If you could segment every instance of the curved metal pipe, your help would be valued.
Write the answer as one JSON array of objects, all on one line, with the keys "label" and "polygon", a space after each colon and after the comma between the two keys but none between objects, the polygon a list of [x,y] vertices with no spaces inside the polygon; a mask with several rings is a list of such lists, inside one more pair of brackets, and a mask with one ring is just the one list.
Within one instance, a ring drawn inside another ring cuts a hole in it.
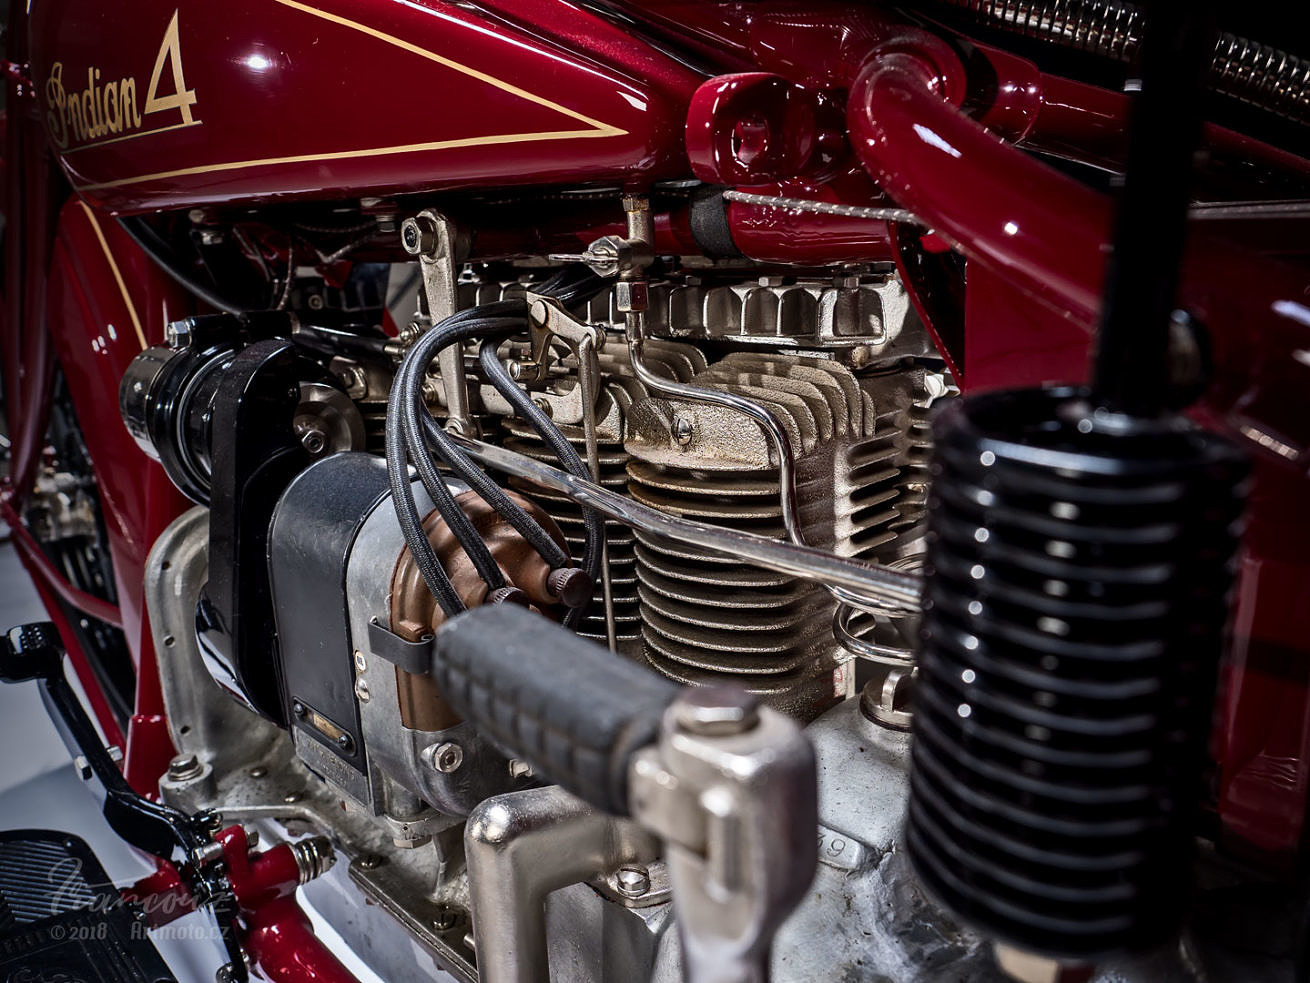
[{"label": "curved metal pipe", "polygon": [[648,861],[659,854],[659,843],[632,823],[598,811],[555,785],[497,796],[479,805],[468,818],[465,840],[479,976],[488,983],[549,983],[544,904],[548,892],[610,872],[624,863]]},{"label": "curved metal pipe", "polygon": [[966,255],[978,259],[1062,312],[1069,310],[1085,322],[1093,323],[1098,313],[1105,260],[1103,245],[1110,239],[1111,209],[1107,198],[1012,147],[955,108],[933,90],[939,75],[929,61],[910,53],[896,52],[877,56],[860,72],[850,91],[847,122],[853,146],[868,171],[891,197]]}]

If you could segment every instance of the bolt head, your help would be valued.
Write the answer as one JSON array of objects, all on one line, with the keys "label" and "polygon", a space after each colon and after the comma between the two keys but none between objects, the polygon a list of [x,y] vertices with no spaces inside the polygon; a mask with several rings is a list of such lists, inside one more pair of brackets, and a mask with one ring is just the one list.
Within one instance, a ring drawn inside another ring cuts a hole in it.
[{"label": "bolt head", "polygon": [[412,255],[422,255],[432,253],[437,249],[439,241],[438,231],[434,222],[429,217],[421,215],[406,220],[402,223],[401,230],[402,245],[406,251]]},{"label": "bolt head", "polygon": [[337,746],[346,754],[354,754],[355,742],[349,734],[343,733],[336,740]]},{"label": "bolt head", "polygon": [[321,454],[327,446],[327,439],[324,431],[316,427],[308,427],[303,432],[301,436],[302,445],[308,453],[315,456]]},{"label": "bolt head", "polygon": [[686,689],[673,704],[674,721],[678,729],[690,734],[707,737],[725,736],[744,733],[753,729],[759,722],[759,702],[756,697],[736,687],[717,685]]},{"label": "bolt head", "polygon": [[369,689],[367,681],[361,678],[356,681],[355,688],[355,694],[358,700],[363,703],[367,703],[371,699],[371,695]]},{"label": "bolt head", "polygon": [[292,709],[293,714],[298,718],[302,718],[306,716],[307,710],[305,706],[299,701],[293,701]]},{"label": "bolt head", "polygon": [[432,755],[432,767],[441,773],[448,774],[455,772],[461,767],[464,757],[463,749],[458,745],[452,742],[447,742],[437,746]]},{"label": "bolt head", "polygon": [[616,872],[614,879],[615,885],[619,893],[628,898],[634,899],[643,896],[650,890],[651,882],[648,871],[644,866],[636,865],[625,865]]},{"label": "bolt head", "polygon": [[191,319],[182,319],[167,324],[165,330],[165,343],[172,348],[184,348],[190,345],[193,335]]},{"label": "bolt head", "polygon": [[359,867],[366,870],[372,870],[382,866],[385,862],[385,858],[376,854],[364,854],[358,858],[356,862]]},{"label": "bolt head", "polygon": [[261,779],[267,776],[268,770],[266,767],[261,765],[250,769],[249,774],[251,778],[257,779]]},{"label": "bolt head", "polygon": [[672,426],[672,434],[677,444],[684,449],[690,445],[695,433],[694,423],[689,415],[682,413],[677,413],[674,418]]},{"label": "bolt head", "polygon": [[168,769],[168,777],[172,780],[179,781],[197,777],[204,769],[195,753],[184,753],[176,756],[170,761]]}]

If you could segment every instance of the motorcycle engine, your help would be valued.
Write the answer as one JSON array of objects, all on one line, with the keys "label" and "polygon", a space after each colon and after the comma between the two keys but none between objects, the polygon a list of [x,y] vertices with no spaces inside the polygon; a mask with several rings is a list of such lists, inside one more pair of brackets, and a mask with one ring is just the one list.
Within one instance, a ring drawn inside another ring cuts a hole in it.
[{"label": "motorcycle engine", "polygon": [[[177,755],[160,788],[174,806],[328,835],[348,861],[304,888],[309,899],[384,978],[678,980],[688,959],[705,966],[729,937],[782,980],[933,979],[991,974],[991,948],[923,894],[900,846],[910,789],[910,730],[920,620],[914,604],[876,603],[827,577],[833,570],[915,575],[923,564],[933,414],[958,396],[952,378],[891,264],[783,274],[744,262],[641,258],[642,219],[629,202],[630,237],[600,239],[572,266],[546,256],[457,264],[458,229],[433,210],[405,220],[399,238],[417,262],[389,266],[386,310],[337,304],[191,318],[170,327],[169,345],[143,351],[124,378],[120,397],[127,427],[199,506],[178,519],[153,549],[145,589]],[[593,730],[637,750],[600,811],[566,790],[601,789]],[[784,777],[727,805],[668,805],[706,776],[733,783],[775,771]],[[464,677],[446,663],[465,644],[482,652]],[[503,609],[497,634],[473,626],[478,609]],[[680,687],[692,709],[647,711]],[[563,653],[554,670],[530,667],[534,648]],[[762,744],[732,745],[743,719]],[[694,752],[679,744],[678,728],[707,743]]]}]

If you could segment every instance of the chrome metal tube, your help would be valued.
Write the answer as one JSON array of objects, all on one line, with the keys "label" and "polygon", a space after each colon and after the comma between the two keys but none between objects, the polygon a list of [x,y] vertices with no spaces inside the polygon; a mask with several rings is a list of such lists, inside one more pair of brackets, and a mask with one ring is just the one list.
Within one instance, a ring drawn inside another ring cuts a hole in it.
[{"label": "chrome metal tube", "polygon": [[921,575],[871,566],[806,546],[800,546],[683,518],[646,506],[615,492],[518,453],[464,437],[452,436],[453,440],[484,466],[536,483],[635,528],[679,542],[689,543],[777,572],[815,582],[874,603],[880,611],[912,613],[920,610]]},{"label": "chrome metal tube", "polygon": [[470,814],[465,836],[479,979],[485,983],[549,983],[544,904],[548,892],[604,874],[626,863],[648,862],[659,854],[659,842],[632,823],[598,811],[555,785],[497,796],[482,803]]}]

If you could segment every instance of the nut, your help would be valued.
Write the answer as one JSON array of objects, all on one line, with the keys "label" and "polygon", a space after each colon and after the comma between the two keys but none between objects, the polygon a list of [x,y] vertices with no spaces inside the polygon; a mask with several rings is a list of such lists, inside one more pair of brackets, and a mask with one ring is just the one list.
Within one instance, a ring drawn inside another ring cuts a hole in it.
[{"label": "nut", "polygon": [[705,737],[724,736],[743,733],[754,728],[759,721],[759,702],[757,698],[736,687],[713,685],[684,691],[674,703],[672,708],[677,727],[685,732]]},{"label": "nut", "polygon": [[617,310],[621,312],[642,312],[649,309],[648,285],[643,281],[618,281],[614,287],[614,297]]},{"label": "nut", "polygon": [[198,777],[203,771],[203,766],[198,757],[193,753],[184,753],[176,756],[170,761],[168,769],[168,778],[172,781],[184,781]]},{"label": "nut", "polygon": [[420,215],[403,221],[401,229],[401,238],[404,249],[412,255],[423,255],[432,253],[437,249],[440,240],[436,223],[428,216]]},{"label": "nut", "polygon": [[431,748],[430,764],[433,769],[444,774],[449,774],[458,770],[463,762],[464,755],[462,749],[458,744],[451,742],[446,742]]},{"label": "nut", "polygon": [[633,899],[643,896],[650,890],[651,882],[648,870],[643,866],[634,864],[621,866],[614,876],[615,886],[619,893],[628,898]]}]

